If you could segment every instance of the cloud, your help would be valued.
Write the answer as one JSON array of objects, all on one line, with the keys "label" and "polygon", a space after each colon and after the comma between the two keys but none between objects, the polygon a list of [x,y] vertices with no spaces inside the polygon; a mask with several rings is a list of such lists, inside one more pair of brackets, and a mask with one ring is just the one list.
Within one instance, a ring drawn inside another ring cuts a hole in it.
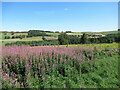
[{"label": "cloud", "polygon": [[64,8],[65,12],[66,11],[70,10],[68,8]]}]

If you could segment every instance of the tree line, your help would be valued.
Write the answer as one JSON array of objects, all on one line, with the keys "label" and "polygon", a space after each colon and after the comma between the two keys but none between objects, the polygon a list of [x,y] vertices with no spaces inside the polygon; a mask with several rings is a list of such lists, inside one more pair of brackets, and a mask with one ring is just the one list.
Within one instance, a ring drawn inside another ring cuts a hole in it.
[{"label": "tree line", "polygon": [[11,39],[20,38],[21,39],[27,37],[26,35],[18,35],[16,36],[10,36],[12,37],[8,36],[5,36],[4,39]]},{"label": "tree line", "polygon": [[80,37],[69,35],[65,34],[67,33],[62,32],[58,37],[59,44],[62,45],[75,44],[85,44],[98,43],[108,43],[119,42],[120,40],[119,39],[120,35],[116,34],[109,34],[104,37],[94,38],[88,38],[88,34],[84,33],[82,33],[84,34]]},{"label": "tree line", "polygon": [[11,43],[6,43],[5,46],[16,45],[20,46],[23,45],[35,46],[39,46],[52,45],[59,45],[58,40],[48,40],[46,41],[19,41]]}]

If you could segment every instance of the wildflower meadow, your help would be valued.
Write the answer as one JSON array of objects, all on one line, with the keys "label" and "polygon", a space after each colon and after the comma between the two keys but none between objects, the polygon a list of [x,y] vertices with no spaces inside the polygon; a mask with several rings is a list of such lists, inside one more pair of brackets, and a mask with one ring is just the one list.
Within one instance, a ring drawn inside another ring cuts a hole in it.
[{"label": "wildflower meadow", "polygon": [[[104,48],[102,49],[98,47],[100,46],[94,46],[93,48],[89,48],[92,46],[72,46],[64,47],[66,46],[56,47],[51,46],[49,47],[45,47],[40,46],[38,47],[22,46],[18,46],[14,45],[12,46],[3,46],[2,51],[2,87],[5,88],[87,88],[108,87],[118,87],[117,59],[118,51],[117,49],[108,49]],[[110,69],[114,70],[112,71],[112,73]],[[104,61],[105,63],[102,62]]]}]

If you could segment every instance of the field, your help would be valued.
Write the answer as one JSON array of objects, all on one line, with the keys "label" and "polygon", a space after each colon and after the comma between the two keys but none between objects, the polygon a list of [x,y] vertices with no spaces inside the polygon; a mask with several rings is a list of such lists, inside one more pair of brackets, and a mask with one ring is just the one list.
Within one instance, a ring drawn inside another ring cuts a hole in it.
[{"label": "field", "polygon": [[[43,41],[42,37],[40,36],[36,37],[32,37],[20,39],[19,38],[17,39],[1,39],[0,41],[2,45],[4,45],[8,43],[11,43],[19,41]],[[58,38],[56,37],[52,37],[46,36],[45,38],[48,40],[56,40]]]},{"label": "field", "polygon": [[11,46],[3,46],[2,51],[2,60],[3,60],[2,64],[2,68],[3,80],[2,79],[3,84],[3,88],[117,88],[119,87],[118,72],[118,45],[117,43],[114,43],[110,44],[91,44],[77,45],[79,46],[73,45],[69,45],[67,48],[65,45],[59,46],[37,46],[33,47],[27,46],[15,46],[17,45]]},{"label": "field", "polygon": [[[20,39],[20,38],[9,39],[5,39],[4,40],[5,36],[9,36],[10,37],[23,35],[27,36],[29,34],[26,32],[22,33],[22,32],[17,33],[19,32],[14,32],[13,36],[11,32],[6,32],[8,33],[3,32],[0,38],[1,39],[3,40],[0,40],[1,43],[2,41],[2,45],[5,45],[6,43],[10,43],[18,41],[42,41],[42,36],[34,37],[28,37]],[[119,32],[117,31],[109,31],[107,32],[78,32],[66,33],[69,35],[82,35],[84,33],[91,35],[101,34],[105,35],[110,34],[116,34]],[[58,36],[60,33],[51,32],[50,34],[50,32],[46,32],[47,35],[49,35],[51,36],[47,36],[45,37],[49,40],[53,40],[58,38]]]},{"label": "field", "polygon": [[29,38],[17,39],[5,39],[1,40],[2,44],[4,45],[4,44],[13,42],[20,41],[40,41],[41,40],[42,42],[42,37],[40,36],[38,37],[33,37]]},{"label": "field", "polygon": [[[24,35],[28,35],[28,33],[14,33],[14,35],[11,35],[11,33],[7,33],[5,36],[5,32],[4,34],[3,32],[1,36],[3,37],[0,37],[0,41],[1,43],[0,44],[5,45],[6,43],[10,43],[20,41],[43,41],[42,36],[32,37],[28,37],[20,39],[21,38],[8,39],[4,39],[6,35],[7,36],[11,36],[9,37],[15,36]],[[58,33],[45,33],[48,35],[52,35],[50,36],[46,36],[44,37],[48,40],[54,40],[58,38],[56,37],[60,34]]]},{"label": "field", "polygon": [[2,20],[0,28],[1,29],[0,34],[0,89],[33,89],[48,89],[52,90],[56,88],[57,89],[83,89],[87,89],[92,88],[97,90],[102,88],[114,90],[112,89],[120,89],[120,74],[119,69],[120,59],[119,61],[120,49],[119,45],[120,43],[120,28],[117,24],[115,21],[118,19],[117,15],[120,8],[120,3],[114,2],[109,3],[98,1],[100,2],[87,2],[89,3],[81,2],[71,2],[67,1],[63,2],[31,2],[34,0],[29,1],[19,2],[19,3],[13,0],[9,2],[3,0],[0,4],[2,8],[0,11],[2,12],[1,19]]},{"label": "field", "polygon": [[[13,33],[6,33],[8,34],[2,33],[1,41],[0,46],[2,46],[2,48],[0,52],[2,52],[2,77],[3,75],[2,83],[2,87],[5,88],[119,88],[118,71],[118,65],[119,47],[118,43],[112,42],[114,43],[101,43],[97,44],[93,43],[89,44],[77,44],[59,45],[57,40],[58,38],[59,33],[51,33],[47,32],[45,33],[49,36],[44,36],[46,40],[43,40],[41,36],[26,37],[21,39],[20,38],[8,39],[4,39],[6,35],[7,36],[11,36],[9,37],[23,35],[28,35],[28,33],[22,33],[18,32],[20,33],[14,33],[14,35],[11,34]],[[109,32],[85,32],[91,35],[94,34],[103,34],[105,35],[110,34],[117,33],[116,31],[113,31]],[[82,32],[74,32],[70,33],[66,33],[69,35],[81,35],[84,33]],[[10,43],[14,43],[12,42],[18,42],[7,47],[6,43],[7,44]]]}]

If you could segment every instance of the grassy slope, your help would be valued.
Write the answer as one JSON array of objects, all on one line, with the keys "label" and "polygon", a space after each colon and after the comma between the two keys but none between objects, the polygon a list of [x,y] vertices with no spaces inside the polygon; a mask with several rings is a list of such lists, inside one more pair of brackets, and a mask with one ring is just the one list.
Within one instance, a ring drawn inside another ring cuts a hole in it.
[{"label": "grassy slope", "polygon": [[3,40],[2,44],[4,45],[4,44],[13,42],[20,41],[40,41],[41,40],[42,42],[42,37],[40,36],[38,37],[32,37],[20,39],[19,38],[17,39],[3,39],[2,42]]},{"label": "grassy slope", "polygon": [[[118,85],[118,57],[117,55],[115,56],[102,59],[95,60],[91,61],[87,61],[83,63],[80,65],[81,69],[81,74],[77,73],[76,71],[76,73],[72,73],[71,72],[71,71],[75,70],[71,68],[69,66],[67,70],[66,73],[68,77],[59,76],[55,76],[54,74],[50,76],[48,76],[48,81],[46,81],[46,85],[43,87],[48,88],[61,88],[65,85],[68,88],[116,88],[120,87]],[[71,73],[71,74],[68,74],[70,73]]]},{"label": "grassy slope", "polygon": [[[105,87],[103,88],[111,88],[115,87],[114,88],[118,87],[118,57],[117,55],[115,56],[106,58],[93,61],[91,61],[87,63],[84,64],[86,70],[88,70],[88,73],[82,75],[82,77],[86,78],[85,82],[84,83],[85,87],[89,87],[87,88],[92,87],[101,88]],[[89,84],[87,86],[86,82]],[[87,82],[86,80],[87,80],[88,80]]]}]

